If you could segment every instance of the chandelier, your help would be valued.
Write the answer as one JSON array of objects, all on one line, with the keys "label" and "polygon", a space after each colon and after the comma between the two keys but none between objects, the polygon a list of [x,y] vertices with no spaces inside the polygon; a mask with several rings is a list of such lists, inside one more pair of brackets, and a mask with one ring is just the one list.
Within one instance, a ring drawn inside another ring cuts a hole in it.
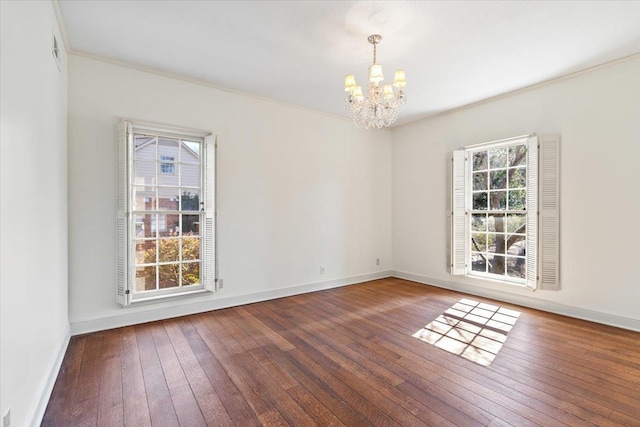
[{"label": "chandelier", "polygon": [[383,76],[381,65],[376,63],[376,46],[382,39],[382,35],[375,34],[368,36],[368,40],[373,46],[373,63],[368,70],[368,81],[366,97],[362,92],[362,88],[356,84],[354,75],[350,74],[345,77],[345,90],[347,94],[345,108],[349,109],[350,115],[357,127],[366,128],[381,128],[393,124],[397,118],[400,106],[406,103],[406,95],[403,90],[406,83],[405,70],[396,70],[393,84],[382,84]]}]

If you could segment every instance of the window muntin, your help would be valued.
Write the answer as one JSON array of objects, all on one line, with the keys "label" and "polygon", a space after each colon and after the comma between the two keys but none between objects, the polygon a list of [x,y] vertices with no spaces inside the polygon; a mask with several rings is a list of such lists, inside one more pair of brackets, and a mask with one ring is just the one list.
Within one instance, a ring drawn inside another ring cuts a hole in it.
[{"label": "window muntin", "polygon": [[199,226],[204,219],[203,182],[204,159],[202,155],[204,139],[192,137],[188,139],[173,138],[149,132],[139,133],[134,130],[133,135],[134,150],[130,193],[133,199],[132,217],[134,234],[131,238],[134,244],[134,254],[131,268],[135,271],[135,282],[132,287],[132,299],[144,298],[170,290],[175,291],[202,288],[202,232]]},{"label": "window muntin", "polygon": [[467,150],[468,167],[467,198],[467,217],[469,233],[467,256],[467,274],[524,284],[526,279],[526,244],[527,156],[528,144],[521,141],[513,143],[488,147],[478,147]]}]

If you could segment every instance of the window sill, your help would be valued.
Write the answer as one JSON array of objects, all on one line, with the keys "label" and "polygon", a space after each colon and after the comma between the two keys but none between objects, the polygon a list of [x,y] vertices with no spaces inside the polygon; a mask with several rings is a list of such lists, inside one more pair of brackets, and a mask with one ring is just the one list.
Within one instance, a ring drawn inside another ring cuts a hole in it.
[{"label": "window sill", "polygon": [[473,286],[486,287],[490,285],[498,286],[502,288],[517,289],[535,291],[524,283],[517,282],[505,280],[501,280],[497,278],[480,276],[476,275],[465,274],[465,278],[473,279],[474,283],[469,284]]},{"label": "window sill", "polygon": [[157,302],[169,299],[206,293],[211,292],[203,288],[197,288],[199,289],[188,290],[190,291],[174,292],[160,295],[146,296],[135,296],[131,298],[131,304],[128,306],[132,306],[143,303],[148,303]]}]

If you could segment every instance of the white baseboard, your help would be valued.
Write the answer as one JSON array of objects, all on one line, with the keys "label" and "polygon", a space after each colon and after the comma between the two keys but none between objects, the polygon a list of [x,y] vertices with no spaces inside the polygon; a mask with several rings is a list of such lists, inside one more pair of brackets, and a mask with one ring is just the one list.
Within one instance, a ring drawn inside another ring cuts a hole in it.
[{"label": "white baseboard", "polygon": [[265,291],[250,294],[197,302],[141,312],[130,312],[119,315],[75,322],[71,323],[71,335],[76,335],[127,326],[154,321],[204,312],[285,297],[333,288],[384,278],[392,276],[392,270],[376,272],[344,278],[289,287]]},{"label": "white baseboard", "polygon": [[561,304],[524,295],[502,292],[490,289],[472,286],[456,282],[442,280],[416,274],[394,270],[391,274],[394,277],[443,288],[511,303],[531,308],[575,318],[640,332],[640,320],[632,318]]},{"label": "white baseboard", "polygon": [[57,351],[54,355],[47,367],[48,375],[42,379],[26,419],[29,421],[24,425],[35,427],[40,426],[44,415],[59,372],[71,337],[70,330],[70,325],[67,325],[63,334],[63,338]]}]

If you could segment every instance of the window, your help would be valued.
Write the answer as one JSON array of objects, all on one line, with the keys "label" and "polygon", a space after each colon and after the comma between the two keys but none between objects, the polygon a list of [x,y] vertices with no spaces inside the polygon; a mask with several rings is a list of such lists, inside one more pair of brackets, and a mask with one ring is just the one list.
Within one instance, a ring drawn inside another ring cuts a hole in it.
[{"label": "window", "polygon": [[162,162],[160,165],[160,172],[163,174],[171,174],[171,175],[175,174],[175,165],[173,162],[175,161],[175,157],[171,156],[160,156]]},{"label": "window", "polygon": [[215,265],[215,143],[213,135],[151,125],[122,122],[117,129],[117,281],[117,301],[124,306],[135,302],[191,293],[216,290]]},{"label": "window", "polygon": [[539,146],[538,138],[527,136],[467,147],[453,153],[452,235],[451,272],[486,279],[490,279],[538,289],[558,289],[558,156],[559,140],[557,136],[542,137]]}]

